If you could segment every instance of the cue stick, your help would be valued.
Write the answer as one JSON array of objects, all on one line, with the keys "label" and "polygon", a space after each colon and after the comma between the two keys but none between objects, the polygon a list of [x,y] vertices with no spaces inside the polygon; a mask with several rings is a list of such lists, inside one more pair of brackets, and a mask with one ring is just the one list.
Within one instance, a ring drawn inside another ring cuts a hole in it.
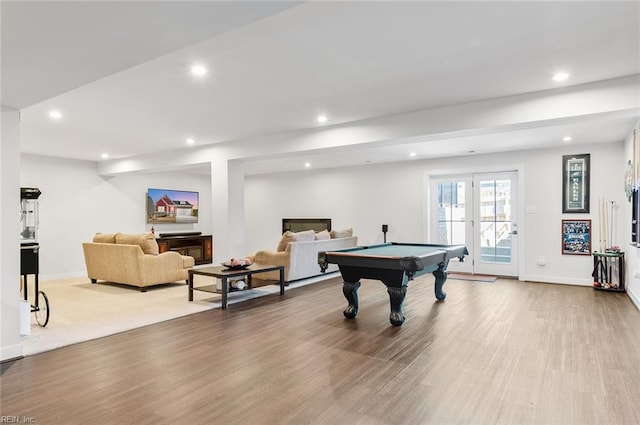
[{"label": "cue stick", "polygon": [[608,231],[609,223],[609,215],[607,212],[607,200],[603,201],[602,207],[604,210],[604,249],[606,250],[609,245],[609,229]]},{"label": "cue stick", "polygon": [[637,161],[636,156],[636,138],[637,136],[636,129],[633,130],[632,149],[632,182],[635,189],[638,185],[637,173],[636,166]]},{"label": "cue stick", "polygon": [[614,240],[615,220],[614,207],[615,201],[610,201],[611,205],[611,211],[610,215],[611,219],[610,228],[610,246],[611,246],[615,245]]},{"label": "cue stick", "polygon": [[598,280],[601,286],[603,286],[605,282],[606,283],[607,279],[606,272],[606,257],[603,257],[599,259],[599,275]]},{"label": "cue stick", "polygon": [[599,239],[599,244],[600,252],[603,252],[603,229],[602,222],[603,224],[602,209],[602,197],[598,197],[598,217]]},{"label": "cue stick", "polygon": [[[606,233],[604,221],[605,219],[604,215],[604,211],[602,207],[602,201],[601,199],[600,210],[601,221],[600,228],[602,233],[602,237],[603,245],[606,245],[606,238],[605,231]],[[602,246],[601,248],[601,252],[604,252],[604,248]]]},{"label": "cue stick", "polygon": [[603,271],[602,273],[603,265],[602,258],[599,258],[598,263],[598,282],[600,286],[602,286],[604,282],[603,280],[604,276]]},{"label": "cue stick", "polygon": [[603,199],[603,207],[602,205],[603,211],[603,216],[604,244],[604,248],[606,251],[607,245],[608,236],[607,231],[607,224],[608,218],[607,220],[606,204],[606,200]]},{"label": "cue stick", "polygon": [[[604,211],[605,200],[603,196],[602,201],[601,209],[602,219],[602,223],[600,224],[602,227],[602,247],[601,252],[604,252],[607,248],[607,217]],[[607,271],[606,266],[605,268],[605,277],[607,273]]]},{"label": "cue stick", "polygon": [[597,218],[599,235],[599,251],[603,250],[602,249],[602,239],[600,221],[600,209],[601,197],[598,197],[598,214]]},{"label": "cue stick", "polygon": [[[609,246],[610,248],[613,244],[613,209],[612,207],[610,212],[608,212],[608,217],[610,217],[609,228],[608,227],[609,241]],[[613,201],[609,201],[610,204],[613,205]]]}]

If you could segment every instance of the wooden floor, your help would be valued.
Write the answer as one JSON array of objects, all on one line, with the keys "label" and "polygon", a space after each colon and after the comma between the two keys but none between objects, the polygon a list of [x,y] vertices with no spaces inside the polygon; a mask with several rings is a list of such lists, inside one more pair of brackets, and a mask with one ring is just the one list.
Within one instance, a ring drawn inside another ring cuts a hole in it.
[{"label": "wooden floor", "polygon": [[389,302],[385,287],[377,281],[364,281],[360,290],[360,311],[356,320],[344,320],[341,310],[346,306],[339,278],[288,291],[282,299],[276,295],[231,306],[227,311],[212,310],[2,364],[0,414],[31,418],[34,424],[332,424],[640,424],[640,314],[625,294],[599,292],[591,288],[500,280],[494,283],[449,280],[445,286],[448,296],[445,302],[434,301],[432,275],[411,282],[405,305],[406,323],[399,329],[388,324]]}]

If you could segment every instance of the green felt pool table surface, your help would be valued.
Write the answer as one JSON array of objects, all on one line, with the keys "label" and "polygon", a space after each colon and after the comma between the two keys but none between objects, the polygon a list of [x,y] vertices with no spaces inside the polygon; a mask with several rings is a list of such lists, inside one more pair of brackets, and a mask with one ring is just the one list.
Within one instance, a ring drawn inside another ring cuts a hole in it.
[{"label": "green felt pool table surface", "polygon": [[416,243],[402,243],[393,242],[383,244],[357,247],[319,253],[319,263],[334,263],[338,265],[345,276],[346,266],[371,269],[363,277],[375,278],[376,270],[386,269],[401,270],[408,273],[407,278],[412,279],[416,273],[433,271],[443,263],[447,263],[451,259],[457,257],[461,259],[468,253],[465,245],[420,244]]},{"label": "green felt pool table surface", "polygon": [[431,252],[441,250],[442,245],[425,245],[399,244],[386,244],[363,247],[360,249],[356,249],[345,251],[354,254],[359,254],[375,256],[387,256],[400,257],[419,256]]},{"label": "green felt pool table surface", "polygon": [[357,247],[319,253],[318,259],[322,272],[326,270],[328,263],[337,264],[343,279],[343,293],[349,304],[343,313],[348,318],[355,318],[358,310],[358,300],[357,293],[361,279],[375,279],[384,283],[389,294],[391,306],[390,323],[395,326],[400,326],[404,321],[402,309],[408,283],[416,277],[431,271],[435,277],[434,292],[436,299],[441,301],[446,298],[446,294],[443,290],[443,286],[446,281],[448,261],[457,257],[461,262],[468,253],[466,245],[451,245],[408,243],[399,243],[393,242],[383,244]]}]

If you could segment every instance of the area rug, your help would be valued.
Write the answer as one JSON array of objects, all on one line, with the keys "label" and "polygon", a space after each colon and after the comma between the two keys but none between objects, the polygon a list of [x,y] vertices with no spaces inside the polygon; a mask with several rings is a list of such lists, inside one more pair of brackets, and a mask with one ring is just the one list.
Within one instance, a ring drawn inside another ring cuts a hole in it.
[{"label": "area rug", "polygon": [[449,273],[447,277],[450,279],[462,280],[473,281],[488,283],[492,283],[498,280],[496,276],[473,274]]},{"label": "area rug", "polygon": [[[184,281],[150,287],[145,293],[141,292],[136,288],[106,283],[91,284],[86,277],[40,282],[40,289],[46,293],[50,304],[50,320],[46,327],[39,327],[32,313],[31,318],[30,335],[23,338],[23,355],[27,356],[72,344],[102,337],[144,326],[207,310],[221,307],[221,295],[210,293],[194,291],[194,302],[188,302],[188,288]],[[250,299],[279,293],[279,285],[268,285],[229,294],[228,302],[229,306]],[[285,291],[334,277],[333,272],[323,276],[291,283]],[[199,285],[198,280],[208,278],[196,275],[194,284]]]}]

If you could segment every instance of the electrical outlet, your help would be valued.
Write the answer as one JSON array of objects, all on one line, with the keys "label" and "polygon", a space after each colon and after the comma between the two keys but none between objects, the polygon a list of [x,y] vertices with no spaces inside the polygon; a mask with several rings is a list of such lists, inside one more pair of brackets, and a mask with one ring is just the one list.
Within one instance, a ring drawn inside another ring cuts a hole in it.
[{"label": "electrical outlet", "polygon": [[545,257],[541,256],[540,255],[537,259],[537,266],[542,267],[543,267],[547,264],[546,263]]}]

